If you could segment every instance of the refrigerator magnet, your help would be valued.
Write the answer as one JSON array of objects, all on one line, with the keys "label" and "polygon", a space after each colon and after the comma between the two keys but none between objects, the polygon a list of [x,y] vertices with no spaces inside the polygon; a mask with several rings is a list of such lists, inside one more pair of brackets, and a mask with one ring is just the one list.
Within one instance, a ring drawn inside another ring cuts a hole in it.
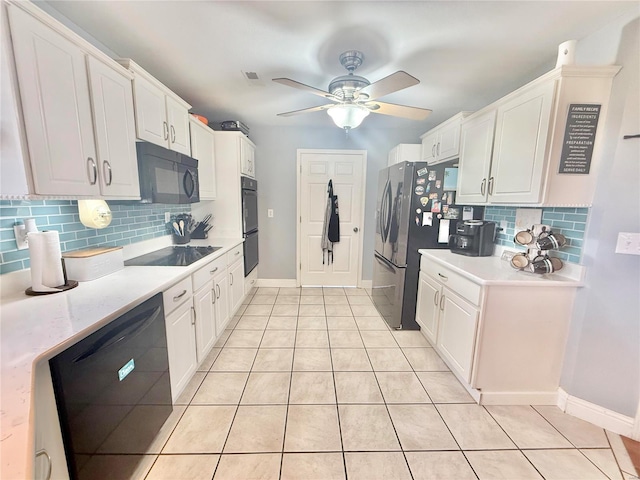
[{"label": "refrigerator magnet", "polygon": [[421,197],[420,199],[420,203],[421,203],[423,207],[426,207],[429,202],[429,198],[427,197]]},{"label": "refrigerator magnet", "polygon": [[425,188],[421,185],[417,185],[419,186],[416,186],[414,191],[416,195],[420,196],[424,194],[424,192]]},{"label": "refrigerator magnet", "polygon": [[441,180],[436,180],[435,184],[435,188],[438,189],[440,189],[442,184]]},{"label": "refrigerator magnet", "polygon": [[417,216],[416,215],[415,220],[416,225],[420,226],[420,216]]},{"label": "refrigerator magnet", "polygon": [[438,200],[439,196],[437,192],[433,192],[435,193],[430,193],[428,196],[428,198],[434,200]]},{"label": "refrigerator magnet", "polygon": [[444,213],[444,217],[445,219],[449,219],[456,220],[460,218],[460,208],[456,207],[453,207],[449,206],[447,210],[448,211]]},{"label": "refrigerator magnet", "polygon": [[423,212],[422,221],[422,226],[432,226],[433,224],[433,214],[430,212]]},{"label": "refrigerator magnet", "polygon": [[438,242],[441,243],[448,243],[449,237],[450,225],[450,221],[446,219],[442,219],[439,223]]},{"label": "refrigerator magnet", "polygon": [[429,192],[431,189],[431,182],[430,182],[428,183],[427,183],[425,188],[425,192]]},{"label": "refrigerator magnet", "polygon": [[416,181],[416,185],[424,185],[426,183],[426,179],[424,178],[418,178]]},{"label": "refrigerator magnet", "polygon": [[417,175],[420,177],[427,175],[428,171],[427,168],[422,168],[418,170],[417,171]]},{"label": "refrigerator magnet", "polygon": [[432,170],[428,172],[428,180],[431,181],[435,181],[436,179],[436,170]]},{"label": "refrigerator magnet", "polygon": [[432,203],[431,212],[434,213],[440,213],[441,209],[441,202],[439,201],[435,201]]}]

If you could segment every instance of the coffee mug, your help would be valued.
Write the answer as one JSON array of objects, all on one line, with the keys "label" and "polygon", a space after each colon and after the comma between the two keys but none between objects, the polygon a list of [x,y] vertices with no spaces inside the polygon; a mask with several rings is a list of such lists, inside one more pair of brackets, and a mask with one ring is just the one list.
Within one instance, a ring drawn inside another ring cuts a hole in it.
[{"label": "coffee mug", "polygon": [[547,236],[553,232],[551,232],[551,228],[549,225],[541,224],[534,224],[531,229],[532,232],[534,236],[539,238],[543,238]]},{"label": "coffee mug", "polygon": [[525,230],[527,231],[521,231],[516,234],[514,238],[514,242],[517,244],[525,246],[533,242],[535,238],[533,234],[530,230]]},{"label": "coffee mug", "polygon": [[529,258],[526,253],[517,253],[512,257],[510,262],[512,267],[516,268],[521,270],[529,266],[530,262]]},{"label": "coffee mug", "polygon": [[537,248],[541,250],[547,250],[556,249],[560,248],[566,244],[566,237],[560,234],[556,233],[551,233],[545,237],[539,238],[536,243]]},{"label": "coffee mug", "polygon": [[531,272],[541,274],[552,273],[559,270],[563,267],[563,262],[558,258],[539,255],[530,262],[529,268]]}]

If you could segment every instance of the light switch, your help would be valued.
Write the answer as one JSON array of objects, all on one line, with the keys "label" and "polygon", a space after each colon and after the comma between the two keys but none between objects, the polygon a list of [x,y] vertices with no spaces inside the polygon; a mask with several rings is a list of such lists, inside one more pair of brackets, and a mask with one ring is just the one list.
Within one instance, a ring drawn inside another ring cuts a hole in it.
[{"label": "light switch", "polygon": [[619,232],[616,246],[615,253],[635,255],[640,255],[640,233]]},{"label": "light switch", "polygon": [[269,209],[268,208],[267,213],[268,218],[273,218],[274,216],[274,211],[273,209]]}]

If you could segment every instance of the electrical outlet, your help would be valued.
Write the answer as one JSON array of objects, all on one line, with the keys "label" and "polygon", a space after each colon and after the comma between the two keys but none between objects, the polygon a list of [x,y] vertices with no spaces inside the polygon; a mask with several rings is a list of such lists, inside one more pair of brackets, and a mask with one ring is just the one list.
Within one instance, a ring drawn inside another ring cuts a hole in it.
[{"label": "electrical outlet", "polygon": [[164,217],[164,219],[165,223],[169,223],[171,218],[171,216],[170,212],[165,212]]},{"label": "electrical outlet", "polygon": [[273,209],[269,209],[268,208],[267,213],[268,218],[273,218],[274,216],[274,211]]},{"label": "electrical outlet", "polygon": [[615,253],[635,255],[640,255],[640,233],[619,232],[616,246]]}]

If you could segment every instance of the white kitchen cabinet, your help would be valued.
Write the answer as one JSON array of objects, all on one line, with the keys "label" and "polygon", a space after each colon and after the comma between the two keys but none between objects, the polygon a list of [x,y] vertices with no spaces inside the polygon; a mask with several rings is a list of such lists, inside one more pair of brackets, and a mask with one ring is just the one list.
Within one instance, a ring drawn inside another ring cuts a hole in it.
[{"label": "white kitchen cabinet", "polygon": [[242,176],[243,175],[253,178],[255,178],[255,149],[253,144],[244,136],[239,136],[240,144],[241,172]]},{"label": "white kitchen cabinet", "polygon": [[244,269],[244,257],[240,256],[233,264],[228,267],[229,281],[229,296],[230,314],[233,315],[238,309],[242,303],[245,294]]},{"label": "white kitchen cabinet", "polygon": [[[416,317],[424,335],[456,376],[479,403],[488,404],[556,404],[562,363],[573,301],[578,283],[563,280],[553,284],[529,274],[514,271],[497,257],[467,258],[444,250],[422,256]],[[437,258],[450,262],[451,267],[433,258]],[[460,274],[469,268],[470,277]],[[492,279],[490,284],[485,280],[487,276]]]},{"label": "white kitchen cabinet", "polygon": [[8,10],[18,86],[21,102],[28,156],[29,168],[24,169],[30,194],[93,197],[139,198],[139,189],[135,143],[131,74],[58,22],[27,2],[2,6]]},{"label": "white kitchen cabinet", "polygon": [[[229,238],[243,237],[243,215],[241,197],[241,176],[246,174],[246,167],[243,167],[246,152],[252,152],[251,155],[255,155],[255,145],[242,132],[230,131],[214,131],[215,147],[217,191],[217,200],[211,204],[212,213],[215,220],[213,230],[209,233],[213,236]],[[253,166],[255,167],[255,156]]]},{"label": "white kitchen cabinet", "polygon": [[389,152],[388,157],[388,167],[398,163],[403,162],[412,162],[421,161],[422,144],[398,144]]},{"label": "white kitchen cabinet", "polygon": [[226,268],[214,276],[214,289],[215,297],[214,302],[216,326],[216,331],[222,333],[229,321],[230,317],[230,306],[229,279]]},{"label": "white kitchen cabinet", "polygon": [[490,168],[494,134],[496,114],[496,110],[489,110],[468,120],[462,125],[461,138],[461,157],[459,167],[456,200],[459,204],[478,203],[485,202],[487,197],[487,173]]},{"label": "white kitchen cabinet", "polygon": [[193,292],[191,278],[187,277],[169,288],[163,292],[163,300],[165,316],[169,366],[172,396],[174,402],[183,390],[195,372],[198,364],[197,359],[195,328],[195,319],[193,303]]},{"label": "white kitchen cabinet", "polygon": [[416,309],[416,321],[420,326],[423,333],[432,345],[436,345],[437,334],[438,330],[440,292],[441,288],[440,284],[432,279],[424,272],[420,272],[419,277],[418,295]]},{"label": "white kitchen cabinet", "polygon": [[136,132],[138,138],[186,155],[191,155],[188,109],[192,107],[133,61],[129,59],[117,59],[119,63],[134,73],[133,86],[136,117]]},{"label": "white kitchen cabinet", "polygon": [[191,156],[198,160],[198,172],[199,182],[200,200],[212,200],[216,199],[216,183],[215,160],[215,140],[213,130],[192,116],[189,120],[191,144]]},{"label": "white kitchen cabinet", "polygon": [[113,197],[139,197],[140,193],[135,142],[135,126],[131,78],[126,76],[92,57],[88,57],[88,63],[95,135],[97,146],[97,161],[100,171],[100,188],[102,196]]},{"label": "white kitchen cabinet", "polygon": [[435,127],[421,136],[421,160],[431,164],[435,164],[457,158],[459,154],[461,122],[473,112],[461,112]]},{"label": "white kitchen cabinet", "polygon": [[98,170],[91,112],[91,105],[86,67],[86,54],[80,47],[30,14],[15,5],[7,5],[8,10],[17,74],[35,193],[57,195],[99,195]]},{"label": "white kitchen cabinet", "polygon": [[457,372],[463,378],[469,383],[471,379],[471,372],[475,342],[476,331],[479,314],[477,308],[444,286],[441,291],[441,298],[439,302],[441,313],[438,327],[437,346],[440,353]]},{"label": "white kitchen cabinet", "polygon": [[214,302],[215,296],[213,281],[211,281],[194,294],[193,300],[195,319],[195,327],[197,362],[201,363],[207,355],[213,346],[217,337],[216,334],[216,328]]},{"label": "white kitchen cabinet", "polygon": [[69,476],[55,397],[49,365],[48,361],[38,362],[35,369],[34,400],[35,411],[34,416],[35,427],[34,474],[34,480],[45,480],[49,478],[59,480],[68,480]]},{"label": "white kitchen cabinet", "polygon": [[[533,81],[472,115],[463,122],[457,197],[459,203],[484,204],[589,206],[592,201],[597,173],[600,164],[601,138],[613,78],[619,70],[617,66],[599,67],[562,66]],[[601,105],[589,173],[560,173],[560,168],[567,117],[570,105]],[[495,117],[495,127],[490,127],[491,117]]]}]

